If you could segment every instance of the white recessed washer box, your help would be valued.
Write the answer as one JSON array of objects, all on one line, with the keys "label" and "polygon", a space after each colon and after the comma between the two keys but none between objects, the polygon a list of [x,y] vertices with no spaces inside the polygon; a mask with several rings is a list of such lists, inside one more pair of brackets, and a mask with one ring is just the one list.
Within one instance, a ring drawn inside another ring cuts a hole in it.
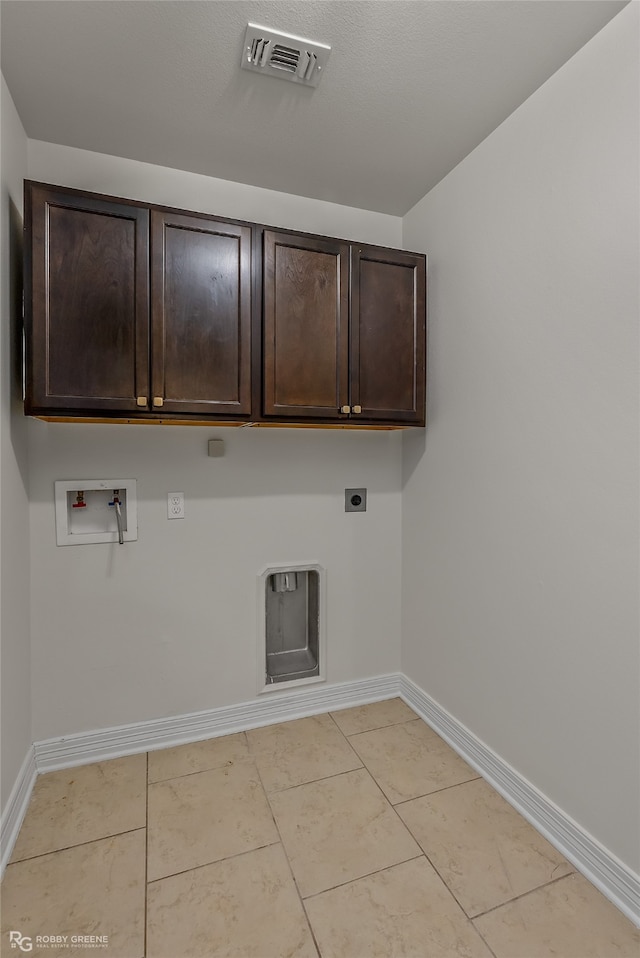
[{"label": "white recessed washer box", "polygon": [[135,479],[76,479],[55,482],[56,541],[59,546],[101,543],[118,543],[119,539],[113,495],[117,492],[121,510],[124,542],[137,540],[137,504]]}]

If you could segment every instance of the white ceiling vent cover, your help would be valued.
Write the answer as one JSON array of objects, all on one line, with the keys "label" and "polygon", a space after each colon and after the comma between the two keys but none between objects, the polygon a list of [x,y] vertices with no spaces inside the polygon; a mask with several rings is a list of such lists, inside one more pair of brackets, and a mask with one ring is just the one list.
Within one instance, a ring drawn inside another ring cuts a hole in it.
[{"label": "white ceiling vent cover", "polygon": [[317,86],[331,51],[331,47],[327,45],[261,26],[250,22],[246,31],[242,62],[242,68],[313,87]]}]

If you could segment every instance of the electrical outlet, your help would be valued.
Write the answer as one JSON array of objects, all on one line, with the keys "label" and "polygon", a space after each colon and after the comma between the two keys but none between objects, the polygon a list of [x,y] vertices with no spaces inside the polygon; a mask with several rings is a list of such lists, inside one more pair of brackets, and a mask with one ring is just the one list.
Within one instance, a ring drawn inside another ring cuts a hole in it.
[{"label": "electrical outlet", "polygon": [[345,512],[365,512],[367,508],[367,488],[351,488],[345,490]]},{"label": "electrical outlet", "polygon": [[177,519],[185,517],[184,493],[180,492],[175,492],[171,493],[168,493],[168,503],[167,507],[168,511],[168,519]]}]

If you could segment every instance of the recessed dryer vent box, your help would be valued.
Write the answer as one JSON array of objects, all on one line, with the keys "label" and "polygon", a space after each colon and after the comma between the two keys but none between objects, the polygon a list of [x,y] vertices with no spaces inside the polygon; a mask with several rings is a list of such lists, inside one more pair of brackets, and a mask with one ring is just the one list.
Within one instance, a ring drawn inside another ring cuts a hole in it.
[{"label": "recessed dryer vent box", "polygon": [[137,540],[136,479],[77,479],[65,481],[55,481],[56,540],[59,546],[99,543],[119,543],[114,497],[117,493],[121,511],[124,542]]}]

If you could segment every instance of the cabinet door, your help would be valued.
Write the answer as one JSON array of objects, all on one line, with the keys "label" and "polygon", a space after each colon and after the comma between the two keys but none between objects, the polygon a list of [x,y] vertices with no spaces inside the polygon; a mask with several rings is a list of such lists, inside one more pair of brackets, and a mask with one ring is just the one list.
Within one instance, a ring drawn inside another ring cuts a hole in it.
[{"label": "cabinet door", "polygon": [[339,409],[349,403],[348,365],[348,245],[337,241],[265,231],[264,236],[264,416],[345,419]]},{"label": "cabinet door", "polygon": [[146,406],[148,394],[148,212],[141,208],[39,186],[27,188],[25,218],[28,228],[25,311],[27,339],[27,413],[43,410],[136,410],[139,396]]},{"label": "cabinet door", "polygon": [[361,418],[423,425],[425,420],[425,375],[426,259],[421,255],[364,246],[353,246],[352,251],[351,301],[351,404]]},{"label": "cabinet door", "polygon": [[154,411],[203,414],[251,415],[251,228],[212,219],[153,210],[152,218],[152,398]]}]

